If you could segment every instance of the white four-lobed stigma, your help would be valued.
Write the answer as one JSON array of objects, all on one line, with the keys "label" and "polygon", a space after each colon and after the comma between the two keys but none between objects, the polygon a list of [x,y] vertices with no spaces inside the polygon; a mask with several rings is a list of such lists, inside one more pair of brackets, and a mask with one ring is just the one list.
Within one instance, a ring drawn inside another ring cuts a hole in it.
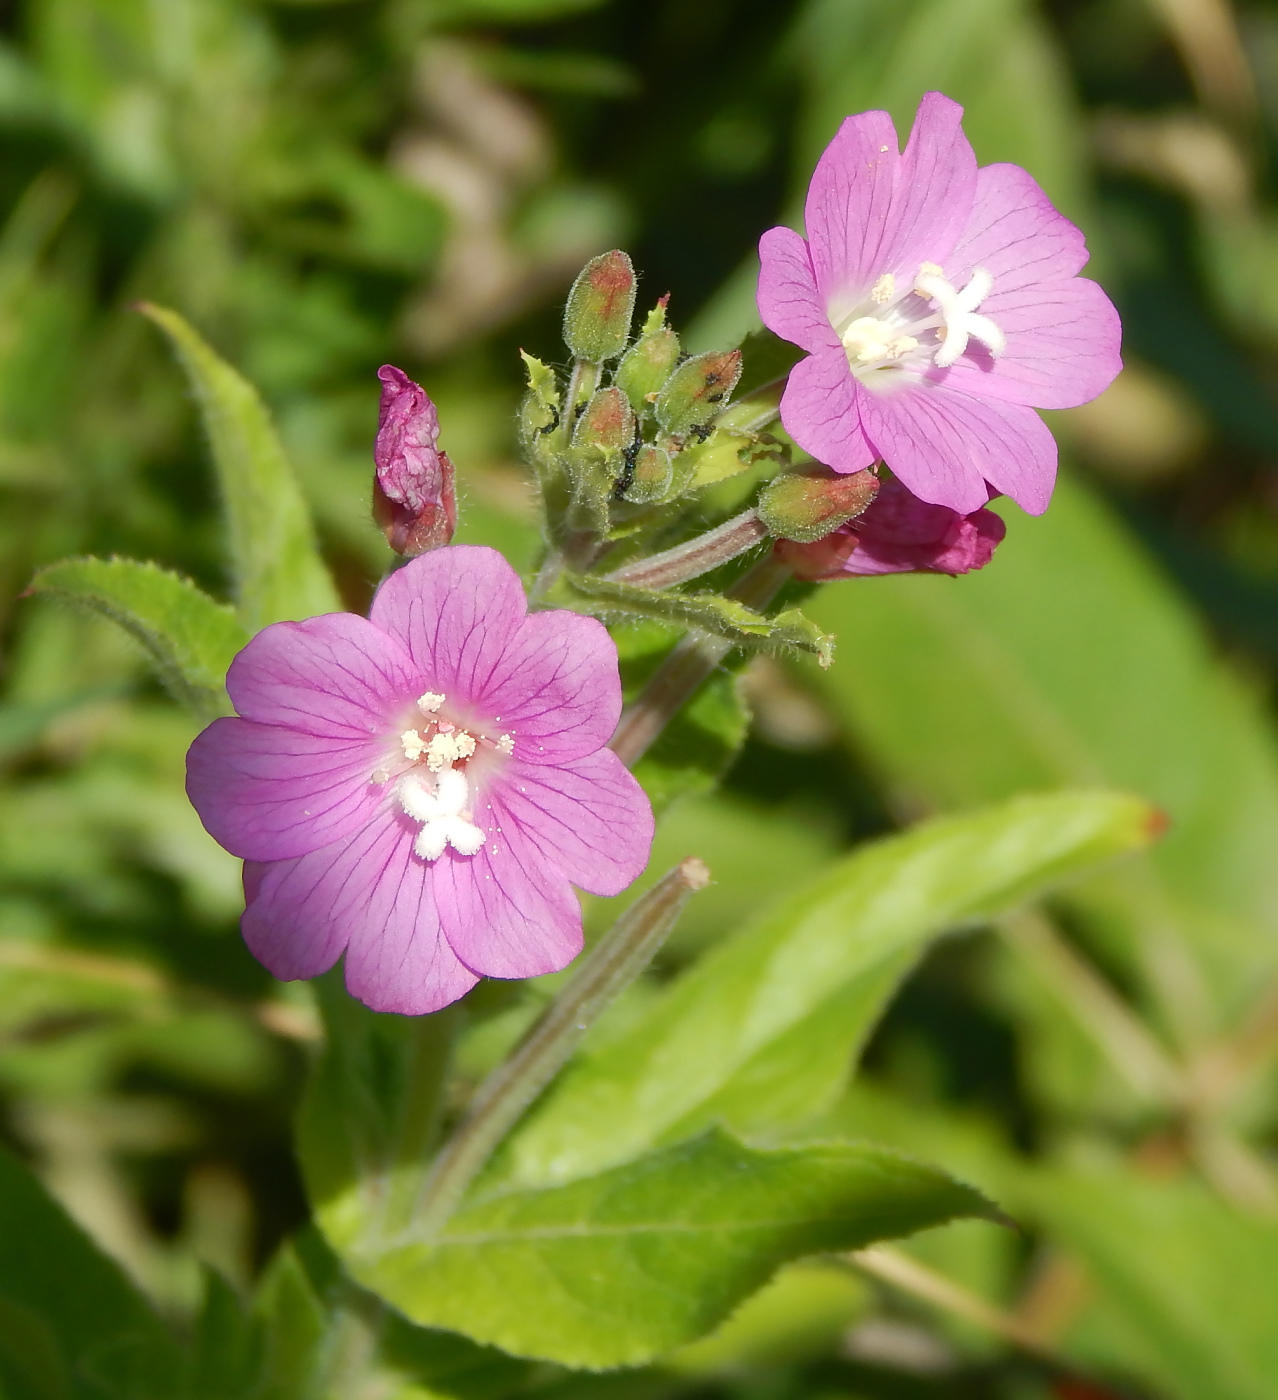
[{"label": "white four-lobed stigma", "polygon": [[437,860],[449,845],[461,855],[473,856],[482,848],[485,838],[483,831],[475,825],[468,809],[470,796],[469,784],[464,772],[449,768],[439,772],[431,789],[419,773],[411,772],[400,779],[398,797],[405,813],[423,825],[414,842],[415,854],[426,860]]},{"label": "white four-lobed stigma", "polygon": [[1003,353],[1007,343],[1003,331],[988,317],[977,313],[977,309],[993,288],[993,278],[985,268],[974,268],[965,287],[960,291],[945,279],[939,266],[932,263],[923,263],[915,283],[915,293],[932,301],[940,312],[944,326],[941,344],[933,362],[943,369],[954,364],[967,348],[969,338],[975,338],[987,347],[992,357],[996,358]]}]

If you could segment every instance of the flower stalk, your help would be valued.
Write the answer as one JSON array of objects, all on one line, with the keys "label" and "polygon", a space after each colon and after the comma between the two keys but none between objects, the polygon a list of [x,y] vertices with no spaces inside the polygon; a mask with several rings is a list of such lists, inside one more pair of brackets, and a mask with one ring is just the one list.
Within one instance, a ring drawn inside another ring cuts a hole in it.
[{"label": "flower stalk", "polygon": [[693,579],[741,555],[768,537],[768,530],[752,507],[714,529],[670,549],[623,566],[604,576],[607,580],[655,589],[666,588]]},{"label": "flower stalk", "polygon": [[507,1060],[500,1064],[477,1089],[466,1115],[436,1159],[423,1186],[413,1226],[413,1234],[431,1236],[445,1224],[498,1145],[567,1060],[598,1017],[646,967],[671,931],[689,897],[709,883],[709,870],[699,859],[687,858],[625,912],[602,939],[582,959],[570,982]]}]

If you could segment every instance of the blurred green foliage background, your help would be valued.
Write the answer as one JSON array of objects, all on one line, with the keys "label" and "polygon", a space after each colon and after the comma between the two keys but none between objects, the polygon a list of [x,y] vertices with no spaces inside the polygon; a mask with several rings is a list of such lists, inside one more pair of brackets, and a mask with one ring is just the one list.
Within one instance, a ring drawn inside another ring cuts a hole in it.
[{"label": "blurred green foliage background", "polygon": [[[1134,1395],[1262,1400],[1278,1390],[1278,760],[1272,707],[1278,639],[1278,14],[1265,0],[145,0],[12,0],[0,10],[0,599],[5,654],[0,722],[0,1130],[71,1212],[173,1318],[196,1306],[202,1260],[244,1286],[306,1215],[289,1141],[291,1116],[318,1027],[307,988],[276,987],[240,946],[238,866],[206,837],[182,796],[182,756],[194,730],[112,626],[19,595],[37,566],[79,552],[151,558],[226,592],[211,474],[184,382],[136,299],[176,306],[263,391],[282,429],[349,607],[362,610],[388,559],[367,509],[379,363],[401,363],[435,397],[459,481],[463,540],[494,543],[523,568],[537,551],[530,496],[513,451],[520,348],[556,358],[558,301],[586,256],[622,244],[698,348],[732,343],[753,325],[753,247],[762,229],[795,216],[814,159],[844,114],[885,105],[903,132],[924,89],[962,100],[979,158],[1023,163],[1088,234],[1093,268],[1124,314],[1127,370],[1097,403],[1054,418],[1070,469],[1048,517],[1012,520],[1008,544],[982,576],[870,580],[827,587],[813,611],[841,640],[829,675],[759,659],[745,673],[755,727],[723,790],[671,810],[655,864],[696,850],[716,874],[665,958],[671,967],[859,840],[924,812],[1067,783],[1127,787],[1161,804],[1171,828],[1156,856],[997,928],[942,943],[914,974],[873,1039],[843,1122],[977,1180],[1025,1223],[1020,1234],[970,1222],[905,1247],[956,1292],[940,1305],[894,1283],[798,1268],[712,1340],[629,1379],[578,1379],[575,1394],[902,1397]],[[530,1012],[496,1002],[467,1049],[477,1075]],[[429,1391],[483,1400],[535,1385],[499,1370]]]}]

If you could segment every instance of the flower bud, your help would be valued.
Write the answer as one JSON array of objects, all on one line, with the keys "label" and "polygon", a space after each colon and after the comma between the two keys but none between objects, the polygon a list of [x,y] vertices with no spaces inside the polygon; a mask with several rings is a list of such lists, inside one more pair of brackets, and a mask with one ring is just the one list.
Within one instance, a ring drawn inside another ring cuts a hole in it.
[{"label": "flower bud", "polygon": [[607,529],[608,503],[618,482],[625,477],[628,453],[637,438],[637,421],[623,392],[615,386],[597,391],[583,408],[575,427],[567,460],[572,480],[578,527],[601,531]]},{"label": "flower bud", "polygon": [[671,435],[682,436],[704,428],[725,405],[741,374],[742,358],[740,350],[708,352],[692,357],[679,366],[665,383],[656,402],[656,417],[662,428]]},{"label": "flower bud", "polygon": [[640,413],[647,411],[674,369],[680,350],[679,336],[665,324],[665,297],[646,320],[640,336],[623,357],[614,375],[614,382],[625,391],[633,408]]},{"label": "flower bud", "polygon": [[621,353],[629,336],[635,299],[636,277],[630,257],[619,249],[596,257],[586,264],[574,283],[568,297],[564,312],[563,333],[566,344],[576,358],[598,364]]},{"label": "flower bud", "polygon": [[625,500],[635,504],[650,504],[664,499],[671,489],[673,478],[672,462],[669,453],[659,447],[644,445],[635,455],[632,470],[622,493]]},{"label": "flower bud", "polygon": [[988,563],[1005,533],[1005,523],[994,511],[983,508],[964,516],[948,507],[922,502],[897,480],[885,480],[865,513],[811,544],[781,539],[774,545],[776,555],[799,578],[813,581],[902,572],[931,572],[956,575],[978,569]]},{"label": "flower bud", "polygon": [[574,429],[572,441],[574,447],[596,446],[607,456],[621,453],[633,443],[637,430],[635,416],[624,393],[616,386],[598,390],[590,399],[582,411]]},{"label": "flower bud", "polygon": [[820,540],[867,509],[875,498],[880,486],[878,478],[867,469],[842,476],[819,466],[780,475],[769,483],[760,494],[757,511],[770,533],[784,540],[809,543]]},{"label": "flower bud", "polygon": [[437,448],[439,426],[436,408],[424,390],[393,365],[383,365],[377,373],[382,383],[378,430],[374,450],[376,472],[373,489],[373,513],[394,552],[411,557],[450,542],[457,521],[452,467],[447,455]]}]

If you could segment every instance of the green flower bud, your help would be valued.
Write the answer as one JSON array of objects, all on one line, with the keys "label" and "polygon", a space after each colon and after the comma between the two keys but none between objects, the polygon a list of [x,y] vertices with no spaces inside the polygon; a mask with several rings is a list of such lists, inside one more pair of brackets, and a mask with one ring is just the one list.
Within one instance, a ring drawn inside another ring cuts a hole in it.
[{"label": "green flower bud", "polygon": [[679,357],[680,343],[678,335],[664,323],[664,298],[646,320],[641,335],[623,357],[614,375],[614,382],[625,391],[634,409],[639,413],[649,411],[658,393],[666,382]]},{"label": "green flower bud", "polygon": [[584,408],[577,421],[567,459],[572,479],[575,525],[599,533],[606,532],[610,501],[617,484],[626,474],[628,453],[637,439],[637,421],[624,394],[615,386],[596,391]]},{"label": "green flower bud", "polygon": [[662,428],[671,435],[681,436],[703,429],[725,405],[741,374],[741,351],[734,350],[725,352],[709,352],[690,358],[678,367],[666,382],[656,401],[656,417]]},{"label": "green flower bud", "polygon": [[591,259],[577,277],[569,294],[565,308],[563,327],[564,340],[575,357],[596,364],[620,354],[628,340],[635,299],[636,279],[630,257],[619,249]]},{"label": "green flower bud", "polygon": [[581,413],[574,429],[572,441],[574,447],[594,446],[602,450],[606,456],[618,455],[631,445],[637,435],[637,422],[625,395],[617,386],[598,390],[590,399]]},{"label": "green flower bud", "polygon": [[644,445],[635,455],[630,478],[622,493],[625,500],[635,504],[650,504],[664,499],[671,487],[673,479],[672,461],[668,452],[659,447]]},{"label": "green flower bud", "polygon": [[874,499],[881,483],[869,469],[841,475],[822,467],[813,466],[777,477],[763,489],[756,512],[773,536],[801,543],[811,543],[824,538],[840,526],[862,513]]}]

